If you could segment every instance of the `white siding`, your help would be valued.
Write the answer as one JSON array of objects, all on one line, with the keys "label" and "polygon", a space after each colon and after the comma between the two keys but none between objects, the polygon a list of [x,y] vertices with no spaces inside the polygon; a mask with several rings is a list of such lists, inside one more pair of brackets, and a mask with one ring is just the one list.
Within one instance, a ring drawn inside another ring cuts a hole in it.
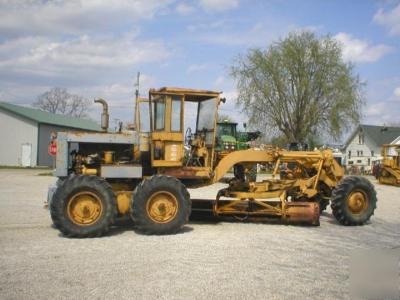
[{"label": "white siding", "polygon": [[22,144],[29,143],[32,145],[32,152],[31,154],[32,166],[36,166],[37,160],[37,153],[38,127],[37,123],[18,116],[1,109],[0,110],[0,165],[17,166],[21,164]]},{"label": "white siding", "polygon": [[[359,166],[364,166],[365,170],[370,170],[371,168],[372,162],[381,158],[381,148],[377,147],[373,141],[369,138],[367,134],[364,135],[364,143],[360,144],[359,141],[359,136],[357,132],[352,141],[348,145],[345,150],[345,165],[348,166],[352,165]],[[349,159],[349,151],[351,151],[351,156]],[[370,164],[368,166],[368,159],[370,160]],[[354,164],[350,164],[351,160]],[[372,153],[373,150],[373,156],[371,155]],[[360,153],[362,150],[362,154]]]}]

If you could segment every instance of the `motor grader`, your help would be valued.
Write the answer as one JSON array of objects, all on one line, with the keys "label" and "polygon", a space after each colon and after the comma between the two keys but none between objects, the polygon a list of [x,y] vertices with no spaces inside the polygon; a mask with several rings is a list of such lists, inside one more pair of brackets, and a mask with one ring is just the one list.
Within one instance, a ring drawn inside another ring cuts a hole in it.
[{"label": "motor grader", "polygon": [[387,184],[396,186],[400,186],[400,144],[386,144],[382,146],[381,154],[382,156],[382,163],[379,170],[378,179],[381,184]]},{"label": "motor grader", "polygon": [[[376,206],[376,193],[371,183],[363,177],[345,177],[342,169],[329,150],[308,152],[302,151],[287,151],[272,147],[262,150],[250,149],[232,152],[220,159],[215,153],[217,114],[218,106],[225,101],[220,92],[166,87],[159,89],[150,89],[148,99],[136,98],[135,131],[112,133],[108,132],[108,105],[103,99],[95,100],[103,105],[102,122],[104,133],[58,132],[55,176],[59,178],[55,187],[49,190],[49,208],[54,225],[65,235],[71,237],[94,237],[106,233],[117,217],[127,215],[131,217],[137,231],[146,234],[174,234],[187,223],[192,210],[211,209],[215,216],[232,216],[240,218],[272,218],[291,223],[319,224],[319,202],[330,200],[333,213],[338,222],[344,225],[362,225],[369,220]],[[258,182],[248,180],[246,176],[231,179],[227,187],[219,191],[214,199],[191,199],[187,188],[211,185],[217,182],[236,165],[240,165],[246,174],[257,163],[272,163],[275,167],[271,178]],[[281,164],[296,164],[296,168],[282,179],[278,175]],[[185,115],[195,116],[195,128],[185,129]]]}]

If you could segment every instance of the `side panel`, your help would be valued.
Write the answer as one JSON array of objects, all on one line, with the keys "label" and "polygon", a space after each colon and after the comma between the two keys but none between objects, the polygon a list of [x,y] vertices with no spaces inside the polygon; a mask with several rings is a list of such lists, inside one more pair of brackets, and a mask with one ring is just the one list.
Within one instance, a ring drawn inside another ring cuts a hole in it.
[{"label": "side panel", "polygon": [[22,144],[31,144],[31,166],[36,166],[38,134],[38,127],[37,123],[8,112],[4,110],[0,110],[0,141],[1,139],[0,148],[0,165],[13,166],[17,166],[21,165],[22,153]]},{"label": "side panel", "polygon": [[72,132],[59,132],[57,136],[57,147],[56,166],[56,170],[55,175],[58,177],[64,177],[68,175],[68,171],[70,147],[70,143],[84,143],[107,144],[138,144],[138,137],[136,132],[124,133],[94,133]]}]

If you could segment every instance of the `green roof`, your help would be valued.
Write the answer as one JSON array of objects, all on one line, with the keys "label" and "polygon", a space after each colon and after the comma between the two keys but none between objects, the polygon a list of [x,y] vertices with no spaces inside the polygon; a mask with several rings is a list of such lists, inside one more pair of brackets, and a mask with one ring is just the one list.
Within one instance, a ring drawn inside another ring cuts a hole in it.
[{"label": "green roof", "polygon": [[101,127],[95,122],[91,120],[70,117],[58,114],[51,113],[43,111],[36,109],[25,107],[4,102],[0,102],[0,108],[12,113],[39,123],[67,127],[92,131],[101,131]]}]

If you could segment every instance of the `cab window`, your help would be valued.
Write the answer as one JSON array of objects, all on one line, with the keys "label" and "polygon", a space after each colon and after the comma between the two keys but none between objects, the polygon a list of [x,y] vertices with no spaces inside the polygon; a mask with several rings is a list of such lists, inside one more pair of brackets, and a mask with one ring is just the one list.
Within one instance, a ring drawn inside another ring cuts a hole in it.
[{"label": "cab window", "polygon": [[163,97],[159,97],[161,98],[156,99],[154,103],[154,117],[155,115],[154,126],[155,130],[163,130],[165,127],[165,98]]},{"label": "cab window", "polygon": [[173,96],[172,99],[171,119],[171,131],[174,132],[181,132],[181,125],[182,127],[181,120],[181,104],[182,106],[181,96]]}]

